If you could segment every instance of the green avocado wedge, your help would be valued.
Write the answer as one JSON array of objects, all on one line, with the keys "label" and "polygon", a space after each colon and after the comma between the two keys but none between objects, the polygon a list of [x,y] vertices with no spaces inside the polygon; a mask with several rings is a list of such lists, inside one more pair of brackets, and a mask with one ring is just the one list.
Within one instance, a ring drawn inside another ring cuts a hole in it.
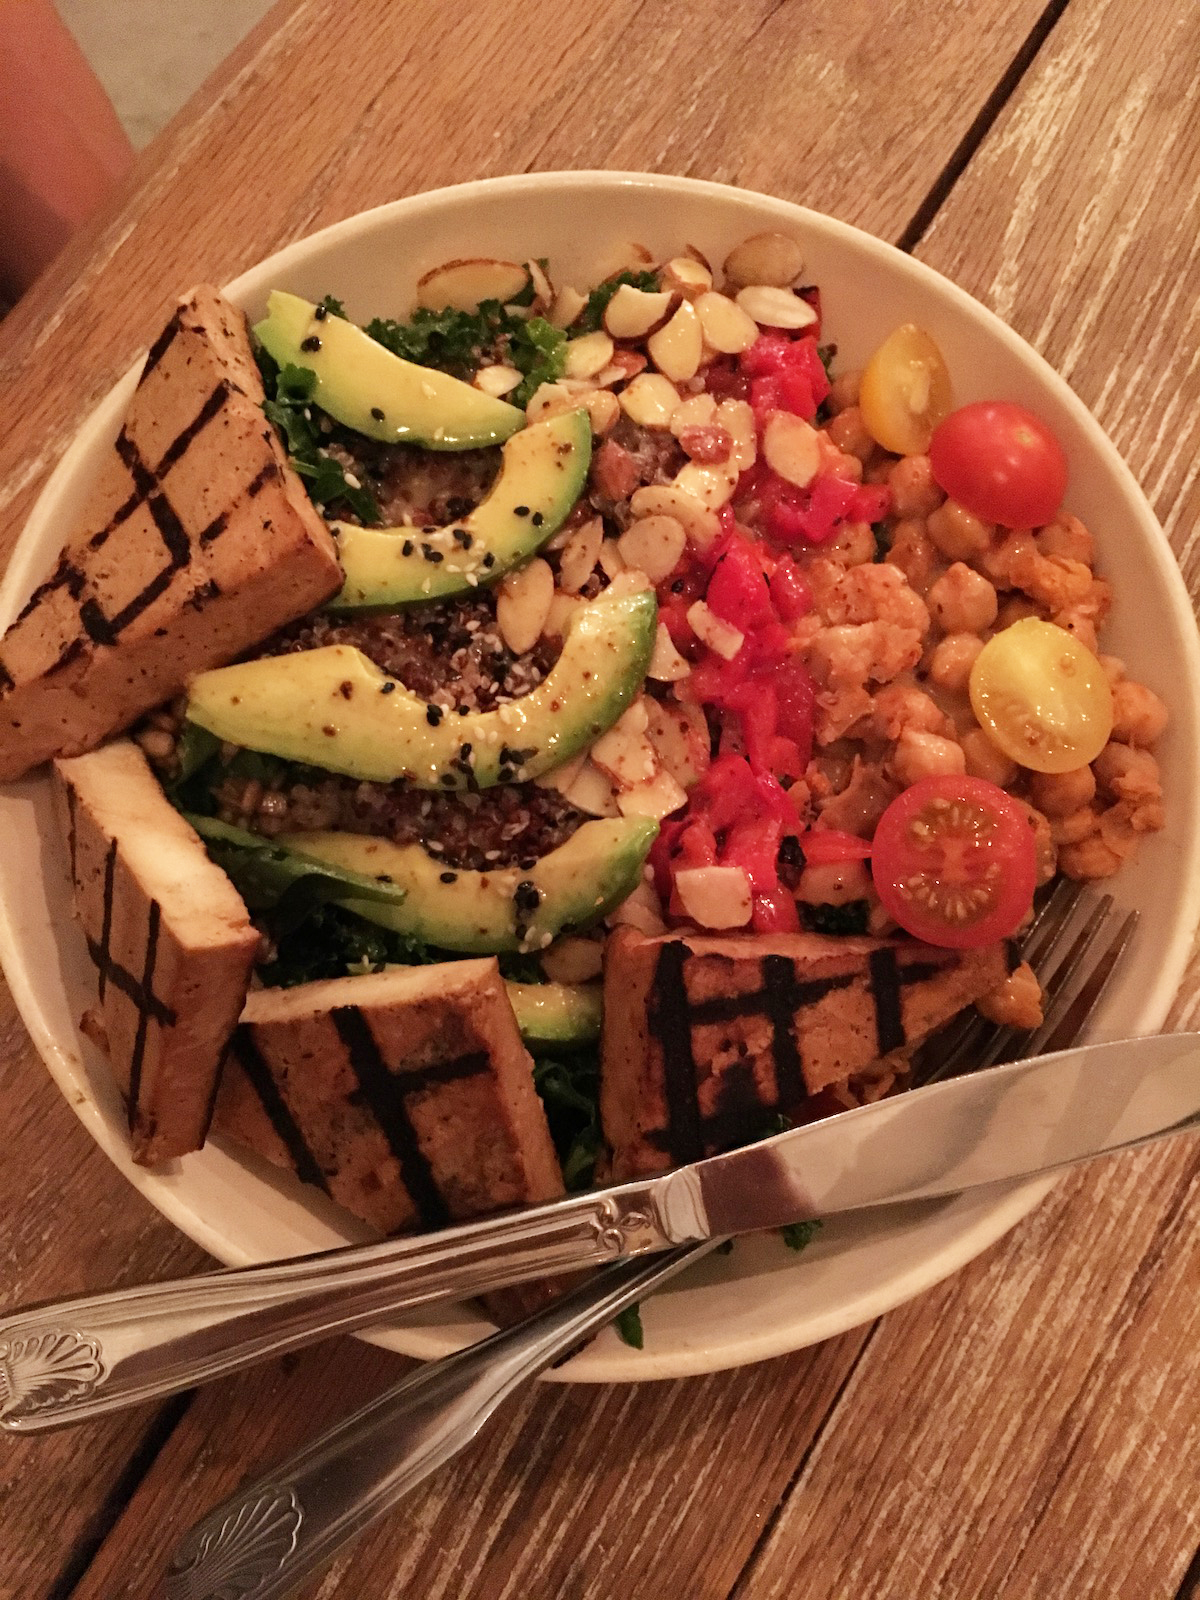
[{"label": "green avocado wedge", "polygon": [[600,1038],[602,1015],[602,988],[601,984],[524,984],[508,981],[505,986],[527,1048],[536,1053],[593,1043]]},{"label": "green avocado wedge", "polygon": [[583,490],[591,457],[591,429],[587,412],[581,409],[527,427],[505,442],[500,474],[487,498],[464,519],[441,528],[367,528],[339,521],[331,523],[345,575],[344,587],[328,606],[337,610],[425,603],[458,594],[495,579],[536,552],[562,525]]},{"label": "green avocado wedge", "polygon": [[271,291],[266,318],[254,326],[254,334],[279,366],[296,365],[312,371],[317,379],[312,401],[331,417],[358,432],[385,443],[408,442],[445,452],[502,443],[525,425],[525,412],[435,368],[422,367],[395,355],[350,321],[333,315],[319,316],[315,304],[284,291]]},{"label": "green avocado wedge", "polygon": [[255,660],[196,674],[189,687],[188,718],[224,741],[372,782],[407,781],[419,787],[458,790],[532,779],[563,764],[614,724],[642,687],[655,642],[657,609],[654,593],[644,591],[595,600],[573,613],[558,661],[538,688],[491,711],[459,714],[428,703],[382,672],[355,646],[334,645]]},{"label": "green avocado wedge", "polygon": [[515,867],[484,871],[450,871],[418,844],[402,845],[367,835],[333,832],[284,835],[276,843],[327,864],[378,881],[382,879],[404,893],[402,900],[386,903],[350,895],[337,902],[362,918],[441,949],[467,954],[544,950],[559,933],[591,924],[623,901],[640,881],[643,863],[659,829],[653,820],[641,818],[596,819],[583,823],[567,842],[546,854],[528,871]]}]

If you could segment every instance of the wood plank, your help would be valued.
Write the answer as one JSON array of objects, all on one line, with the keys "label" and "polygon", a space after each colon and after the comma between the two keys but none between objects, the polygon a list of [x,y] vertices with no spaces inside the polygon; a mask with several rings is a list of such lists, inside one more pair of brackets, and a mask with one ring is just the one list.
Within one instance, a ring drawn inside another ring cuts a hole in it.
[{"label": "wood plank", "polygon": [[[805,1600],[904,1593],[975,1597],[1035,1594],[1042,1600],[1085,1594],[1174,1595],[1200,1537],[1194,1363],[1200,1259],[1188,1215],[1200,1170],[1194,1146],[1180,1143],[1078,1174],[984,1262],[885,1321],[773,1527],[734,1591],[740,1600],[795,1595],[802,1571]],[[1200,253],[1194,223],[1200,192],[1193,64],[1200,49],[1200,16],[1184,7],[1148,11],[1125,0],[1074,3],[921,243],[918,254],[997,310],[1046,355],[1096,413],[1142,482],[1180,557],[1193,599],[1200,593],[1195,527],[1200,506]],[[1200,965],[1193,961],[1170,1025],[1195,1027],[1200,1016]]]},{"label": "wood plank", "polygon": [[[443,183],[519,169],[593,166],[658,168],[729,180],[796,198],[894,237],[900,234],[1039,15],[1042,0],[959,0],[952,25],[930,32],[926,4],[898,0],[883,31],[871,0],[816,7],[780,6],[776,0],[647,6],[624,0],[602,7],[537,0],[518,8],[493,0],[465,8],[359,0],[351,13],[329,0],[303,0],[278,7],[141,161],[117,206],[88,229],[0,327],[0,558],[5,559],[42,481],[91,405],[156,331],[174,294],[203,276],[220,282],[291,238],[371,204]],[[0,1212],[19,1219],[5,1234],[5,1296],[47,1295],[195,1267],[200,1255],[157,1220],[88,1143],[18,1034],[8,1029],[0,1058],[0,1121],[25,1129],[20,1168],[9,1162],[0,1179]],[[0,1485],[0,1595],[41,1593],[88,1528],[97,1526],[126,1458],[149,1421],[144,1413],[90,1430],[6,1447]],[[646,1489],[632,1480],[560,1546],[556,1570],[568,1574],[586,1537],[594,1569],[612,1580],[632,1561],[655,1582],[669,1556],[645,1545],[629,1511]],[[688,1541],[705,1550],[709,1522],[727,1531],[737,1560],[790,1470],[783,1453],[742,1499],[726,1492],[727,1453],[680,1512]],[[527,1573],[537,1566],[519,1530],[536,1481],[500,1476],[490,1502],[497,1528],[474,1530],[493,1578],[521,1547]],[[540,1437],[541,1418],[568,1416],[585,1428],[619,1422],[626,1396],[531,1400],[527,1428]],[[577,1436],[566,1426],[546,1436],[535,1460],[548,1485],[571,1460],[580,1491],[594,1495]],[[672,1431],[679,1400],[656,1388],[638,1398],[627,1438]],[[120,1572],[149,1534],[136,1514],[122,1523],[107,1571]],[[221,1491],[201,1449],[189,1509],[198,1510]],[[421,1512],[441,1527],[459,1516],[446,1487]],[[395,1564],[400,1535],[393,1528],[373,1548],[380,1573]],[[412,1558],[439,1585],[436,1542],[423,1542]],[[287,1392],[298,1415],[312,1414],[304,1384]],[[222,1389],[217,1407],[197,1413],[214,1428],[230,1398]],[[787,1435],[793,1458],[816,1420]],[[721,1415],[720,1382],[699,1389]],[[832,1361],[838,1374],[852,1358],[853,1340]],[[496,41],[503,40],[504,82],[497,88]],[[797,1393],[805,1391],[808,1357],[798,1359]],[[699,1448],[684,1458],[698,1473],[705,1457]]]},{"label": "wood plank", "polygon": [[[312,1600],[337,1594],[453,1600],[469,1594],[495,1600],[604,1600],[616,1594],[649,1595],[664,1582],[690,1600],[724,1600],[757,1535],[868,1335],[862,1329],[806,1352],[732,1373],[681,1382],[595,1388],[540,1385],[505,1408],[468,1452],[445,1468],[302,1594]],[[152,1594],[172,1547],[203,1509],[382,1386],[399,1365],[396,1358],[345,1342],[218,1385],[192,1404],[72,1600],[142,1600]]]}]

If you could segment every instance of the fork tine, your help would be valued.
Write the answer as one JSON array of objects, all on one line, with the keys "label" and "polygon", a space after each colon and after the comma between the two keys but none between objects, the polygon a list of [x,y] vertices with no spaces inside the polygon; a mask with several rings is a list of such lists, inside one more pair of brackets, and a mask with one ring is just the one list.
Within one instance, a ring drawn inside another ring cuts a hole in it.
[{"label": "fork tine", "polygon": [[1137,911],[1131,910],[1122,919],[1114,935],[1091,969],[1076,988],[1069,1002],[1063,1006],[1057,1023],[1052,1026],[1049,1016],[1035,1037],[1033,1053],[1046,1053],[1069,1047],[1078,1037],[1096,1010],[1114,970],[1125,951],[1140,919]]}]

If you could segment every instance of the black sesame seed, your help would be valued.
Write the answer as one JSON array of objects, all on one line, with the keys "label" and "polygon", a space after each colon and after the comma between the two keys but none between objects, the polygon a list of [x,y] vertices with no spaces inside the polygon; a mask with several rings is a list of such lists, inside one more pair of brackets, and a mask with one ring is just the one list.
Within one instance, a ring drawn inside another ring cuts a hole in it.
[{"label": "black sesame seed", "polygon": [[502,764],[498,767],[497,778],[500,783],[507,783],[512,781],[514,776],[514,769],[510,766]]},{"label": "black sesame seed", "polygon": [[540,512],[534,512],[531,518],[532,524],[536,527],[541,527],[545,520],[544,515]]},{"label": "black sesame seed", "polygon": [[439,881],[446,884],[454,884],[457,880],[457,873],[453,871],[444,871],[439,876]]},{"label": "black sesame seed", "polygon": [[523,858],[518,861],[518,866],[521,871],[531,871],[538,865],[538,858],[536,857]]},{"label": "black sesame seed", "polygon": [[466,716],[470,714],[470,708],[465,705],[460,705],[457,709],[458,714],[461,716]]},{"label": "black sesame seed", "polygon": [[444,559],[443,553],[435,550],[427,544],[422,546],[422,554],[425,560],[433,564],[441,563]]},{"label": "black sesame seed", "polygon": [[683,579],[675,579],[670,586],[672,594],[679,594],[683,592],[685,584]]},{"label": "black sesame seed", "polygon": [[319,337],[315,335],[310,335],[300,342],[300,350],[307,352],[315,352],[321,350],[321,341]]},{"label": "black sesame seed", "polygon": [[411,556],[414,550],[414,541],[406,539],[402,545],[402,555],[406,557]]},{"label": "black sesame seed", "polygon": [[536,911],[541,902],[542,895],[536,884],[529,880],[523,880],[516,887],[514,894],[514,906],[519,913],[529,913]]},{"label": "black sesame seed", "polygon": [[454,788],[457,784],[457,779],[452,773],[442,773],[440,780],[441,784],[448,788]]},{"label": "black sesame seed", "polygon": [[371,408],[371,415],[374,420],[382,422],[385,418],[385,413],[383,409],[377,406]]},{"label": "black sesame seed", "polygon": [[441,707],[433,703],[426,705],[426,719],[429,725],[436,728],[442,720],[443,712]]},{"label": "black sesame seed", "polygon": [[393,681],[388,681],[381,685],[380,692],[385,695],[394,692],[396,685]]},{"label": "black sesame seed", "polygon": [[319,321],[325,321],[329,313],[328,307],[322,304],[317,306],[314,313],[315,319]]},{"label": "black sesame seed", "polygon": [[514,515],[521,517],[527,517],[530,513],[530,508],[525,505],[519,505],[514,508]]},{"label": "black sesame seed", "polygon": [[493,553],[489,552],[482,557],[482,566],[489,569],[495,564],[495,557]]},{"label": "black sesame seed", "polygon": [[473,748],[471,742],[464,742],[460,748],[459,755],[461,760],[466,760],[470,758]]}]

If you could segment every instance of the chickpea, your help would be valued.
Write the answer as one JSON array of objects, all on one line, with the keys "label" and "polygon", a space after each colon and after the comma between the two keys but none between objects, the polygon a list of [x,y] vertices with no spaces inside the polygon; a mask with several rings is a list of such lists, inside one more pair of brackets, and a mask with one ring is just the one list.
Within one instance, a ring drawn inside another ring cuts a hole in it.
[{"label": "chickpea", "polygon": [[986,550],[991,542],[995,526],[981,520],[952,500],[947,500],[929,516],[927,525],[930,538],[942,553],[952,560],[968,560]]},{"label": "chickpea", "polygon": [[1070,634],[1094,654],[1097,650],[1098,636],[1095,624],[1091,618],[1076,611],[1060,612],[1051,619],[1054,623]]},{"label": "chickpea", "polygon": [[995,621],[998,610],[997,592],[988,580],[959,560],[929,589],[928,600],[930,612],[944,633],[981,633]]},{"label": "chickpea", "polygon": [[875,538],[871,525],[865,522],[848,522],[843,525],[836,538],[823,547],[824,552],[833,559],[842,561],[846,566],[855,566],[873,562],[876,550]]},{"label": "chickpea", "polygon": [[906,787],[928,777],[947,775],[963,775],[966,770],[965,755],[960,745],[952,739],[929,733],[906,731],[900,735],[889,765],[893,778]]},{"label": "chickpea", "polygon": [[887,481],[892,491],[894,513],[900,517],[926,517],[943,503],[945,496],[934,480],[928,455],[905,456],[888,468]]},{"label": "chickpea", "polygon": [[976,556],[973,563],[998,589],[1013,588],[1012,571],[1013,565],[1027,553],[1035,549],[1030,534],[1024,530],[1010,530],[1003,533],[1002,537]]},{"label": "chickpea", "polygon": [[1096,779],[1091,768],[1086,766],[1060,773],[1031,773],[1029,781],[1030,796],[1035,806],[1051,818],[1063,817],[1091,803],[1096,791]]},{"label": "chickpea", "polygon": [[1000,631],[1018,621],[1030,617],[1042,617],[1042,612],[1036,604],[1022,596],[1011,596],[1000,605],[996,620],[996,631]]},{"label": "chickpea", "polygon": [[865,465],[875,452],[877,444],[865,427],[859,407],[853,404],[837,414],[828,425],[827,432],[830,439],[842,452],[855,456]]},{"label": "chickpea", "polygon": [[172,733],[160,727],[143,727],[134,734],[134,738],[151,760],[161,762],[169,760],[175,754],[175,739]]},{"label": "chickpea", "polygon": [[1043,528],[1037,536],[1037,544],[1043,555],[1050,557],[1058,557],[1092,566],[1094,561],[1094,549],[1092,536],[1080,519],[1069,513],[1060,512],[1054,521]]},{"label": "chickpea", "polygon": [[1099,654],[1098,659],[1112,688],[1126,677],[1126,666],[1122,659],[1108,654]]},{"label": "chickpea", "polygon": [[1121,742],[1142,747],[1153,745],[1167,726],[1168,711],[1160,697],[1145,686],[1123,678],[1113,686],[1114,723],[1111,737]]},{"label": "chickpea", "polygon": [[824,904],[841,905],[871,896],[872,884],[869,872],[863,861],[852,861],[823,863],[806,866],[801,874],[796,892],[799,899],[809,904]]},{"label": "chickpea", "polygon": [[1104,844],[1123,860],[1127,860],[1135,853],[1140,842],[1141,830],[1136,825],[1133,809],[1129,804],[1121,802],[1103,812],[1099,819],[1099,835]]},{"label": "chickpea", "polygon": [[1017,775],[1017,766],[987,738],[982,729],[976,728],[961,735],[961,744],[968,774],[1005,787],[1014,781]]},{"label": "chickpea", "polygon": [[1062,872],[1070,878],[1085,881],[1111,876],[1120,869],[1124,858],[1118,854],[1108,845],[1097,831],[1077,843],[1063,845],[1059,853],[1059,865]]},{"label": "chickpea", "polygon": [[890,546],[886,558],[886,563],[898,567],[904,574],[913,590],[923,593],[938,559],[937,551],[929,537],[924,519],[905,518],[895,524],[892,530]]},{"label": "chickpea", "polygon": [[1109,743],[1095,760],[1092,769],[1104,792],[1117,799],[1137,804],[1161,799],[1162,793],[1158,763],[1150,751],[1113,741]]},{"label": "chickpea", "polygon": [[841,374],[832,381],[828,401],[833,413],[838,414],[858,405],[862,373],[859,368]]},{"label": "chickpea", "polygon": [[1089,598],[1094,582],[1090,568],[1080,562],[1058,557],[1045,557],[1034,548],[1017,555],[1011,564],[1010,575],[1012,584],[1053,611],[1072,610],[1083,605]]},{"label": "chickpea", "polygon": [[954,731],[952,722],[939,708],[931,696],[916,688],[894,683],[882,689],[874,697],[873,723],[880,736],[890,740],[897,740],[904,731],[923,732],[952,735]]},{"label": "chickpea", "polygon": [[1038,980],[1028,963],[1021,963],[997,989],[976,1001],[976,1006],[983,1016],[994,1023],[1025,1029],[1031,1029],[1040,1026],[1043,1020],[1042,993]]},{"label": "chickpea", "polygon": [[1034,831],[1037,862],[1037,884],[1044,884],[1052,879],[1057,869],[1058,854],[1049,821],[1041,811],[1015,796],[1017,803],[1026,814]]},{"label": "chickpea", "polygon": [[939,687],[950,692],[963,692],[967,690],[971,670],[978,655],[983,647],[983,640],[975,634],[968,632],[953,632],[946,635],[935,647],[929,665],[929,677]]},{"label": "chickpea", "polygon": [[1097,831],[1099,824],[1099,813],[1090,804],[1063,816],[1055,816],[1050,818],[1052,836],[1056,845],[1060,846],[1078,843]]}]

